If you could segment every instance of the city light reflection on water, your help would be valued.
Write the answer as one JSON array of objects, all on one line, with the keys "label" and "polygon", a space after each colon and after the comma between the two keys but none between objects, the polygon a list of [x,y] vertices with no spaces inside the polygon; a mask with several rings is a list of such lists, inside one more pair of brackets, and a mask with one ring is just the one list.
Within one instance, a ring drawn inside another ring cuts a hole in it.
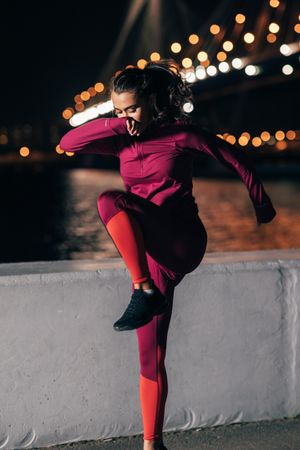
[{"label": "city light reflection on water", "polygon": [[[43,171],[6,171],[1,174],[2,210],[0,225],[1,237],[1,262],[41,261],[71,259],[97,259],[120,256],[113,242],[100,219],[97,208],[97,199],[99,194],[108,189],[124,189],[123,182],[118,172],[95,169],[49,170]],[[199,213],[208,233],[207,252],[235,251],[296,248],[300,248],[300,182],[295,179],[263,180],[265,188],[273,202],[277,215],[273,222],[257,227],[254,210],[246,188],[239,179],[215,179],[193,178],[193,192],[199,209]]]}]

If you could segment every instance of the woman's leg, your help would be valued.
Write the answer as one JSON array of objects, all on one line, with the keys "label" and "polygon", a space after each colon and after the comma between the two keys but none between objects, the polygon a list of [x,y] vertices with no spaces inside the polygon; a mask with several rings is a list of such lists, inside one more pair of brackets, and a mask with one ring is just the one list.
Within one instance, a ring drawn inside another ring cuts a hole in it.
[{"label": "woman's leg", "polygon": [[[138,238],[132,240],[131,246],[126,249],[129,241],[124,237],[128,235],[120,225],[115,235],[120,248],[125,256],[124,260],[131,272],[132,278],[147,276],[149,272],[152,279],[161,292],[169,299],[170,305],[166,311],[159,315],[154,316],[150,322],[136,330],[138,340],[140,363],[140,396],[145,442],[162,441],[163,422],[165,407],[168,391],[168,384],[165,366],[165,360],[167,337],[172,311],[174,291],[175,286],[183,279],[184,275],[195,269],[203,258],[206,247],[207,238],[205,229],[201,221],[191,225],[187,225],[168,214],[159,206],[134,194],[115,190],[105,192],[100,195],[98,201],[98,210],[103,224],[109,228],[109,222],[122,211],[126,211],[129,215],[124,217],[124,223],[132,224],[132,235]],[[131,222],[129,218],[133,216],[136,220]],[[132,281],[132,292],[135,285]],[[140,229],[134,228],[137,224]],[[143,254],[147,261],[146,266]]]},{"label": "woman's leg", "polygon": [[107,230],[112,238],[128,269],[134,284],[143,283],[149,280],[150,276],[149,270],[147,262],[146,253],[143,235],[140,227],[135,218],[129,213],[125,211],[120,211],[112,217],[108,222],[106,226]]},{"label": "woman's leg", "polygon": [[[146,264],[145,259],[146,252],[163,267],[171,272],[185,274],[191,272],[200,264],[206,248],[207,238],[206,231],[199,217],[189,224],[173,216],[161,207],[148,200],[134,194],[118,190],[110,190],[102,193],[98,199],[98,210],[100,218],[108,230],[113,230],[116,241],[113,240],[118,250],[129,270],[136,274],[142,275],[141,278],[146,278],[149,274],[149,269]],[[121,210],[127,214],[119,214]],[[117,226],[111,225],[115,222]]]},{"label": "woman's leg", "polygon": [[168,299],[170,304],[169,308],[164,313],[154,316],[152,321],[136,330],[138,341],[140,364],[140,398],[145,445],[148,441],[163,442],[163,427],[165,408],[168,392],[168,382],[165,361],[167,342],[167,336],[173,307],[174,285],[174,281],[170,280],[164,270],[148,255],[148,261],[151,274],[155,283]]}]

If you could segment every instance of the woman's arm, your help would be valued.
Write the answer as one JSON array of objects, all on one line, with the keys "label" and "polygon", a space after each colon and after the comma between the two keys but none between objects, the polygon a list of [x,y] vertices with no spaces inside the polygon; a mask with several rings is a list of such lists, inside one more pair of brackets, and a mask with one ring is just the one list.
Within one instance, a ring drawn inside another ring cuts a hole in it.
[{"label": "woman's arm", "polygon": [[236,172],[244,183],[248,190],[249,195],[254,207],[258,224],[270,222],[275,216],[276,212],[269,197],[265,191],[262,182],[258,176],[255,168],[252,162],[243,151],[226,141],[194,124],[189,124],[181,127],[181,132],[176,134],[176,143],[183,151],[187,151],[196,157],[200,153],[204,153],[208,154],[220,162],[230,170]]},{"label": "woman's arm", "polygon": [[66,151],[88,154],[98,154],[113,155],[117,156],[120,148],[120,135],[128,134],[126,123],[126,117],[120,118],[98,118],[72,129],[65,134],[59,142],[59,146]]}]

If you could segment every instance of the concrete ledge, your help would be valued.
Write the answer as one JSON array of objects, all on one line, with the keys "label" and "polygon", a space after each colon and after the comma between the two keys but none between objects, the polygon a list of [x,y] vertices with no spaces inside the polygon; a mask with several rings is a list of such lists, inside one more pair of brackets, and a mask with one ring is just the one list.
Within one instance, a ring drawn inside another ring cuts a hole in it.
[{"label": "concrete ledge", "polygon": [[[139,393],[139,368],[137,342],[135,331],[116,333],[111,327],[128,303],[132,285],[128,273],[121,257],[98,261],[60,261],[0,264],[1,339],[0,412],[0,448],[7,449],[42,447],[83,440],[96,440],[142,433]],[[169,387],[164,426],[165,431],[192,429],[216,425],[296,416],[300,411],[299,304],[300,249],[225,253],[207,253],[199,267],[185,277],[175,289],[173,313],[170,326],[166,359]]]}]

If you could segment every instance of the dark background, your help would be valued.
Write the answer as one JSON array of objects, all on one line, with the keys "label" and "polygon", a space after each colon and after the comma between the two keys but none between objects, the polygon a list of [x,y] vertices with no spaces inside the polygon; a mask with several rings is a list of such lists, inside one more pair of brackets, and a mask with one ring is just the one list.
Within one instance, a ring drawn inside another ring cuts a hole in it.
[{"label": "dark background", "polygon": [[[37,118],[43,120],[56,120],[66,106],[73,103],[73,96],[97,81],[115,44],[122,25],[132,2],[126,1],[106,1],[104,2],[84,2],[74,3],[63,2],[59,4],[42,2],[33,4],[29,2],[7,3],[1,6],[1,41],[6,43],[1,48],[2,59],[1,72],[2,81],[1,104],[1,120],[8,124],[26,121]],[[204,20],[219,2],[210,1],[201,6],[201,17],[197,20]],[[135,45],[139,45],[137,29],[132,29],[127,45],[127,52]],[[185,5],[190,6],[190,16],[195,17],[191,12],[199,9],[199,1],[187,1]],[[138,21],[138,27],[144,23],[143,13]],[[183,31],[175,27],[173,33]],[[143,56],[143,47],[139,51]]]},{"label": "dark background", "polygon": [[[128,64],[136,64],[137,59],[143,57],[147,59],[152,51],[158,50],[163,57],[174,56],[169,49],[171,43],[177,40],[188,47],[187,38],[190,33],[200,33],[204,39],[209,38],[209,25],[214,22],[227,26],[231,29],[234,13],[241,12],[247,15],[247,30],[258,33],[260,16],[265,13],[270,15],[270,20],[276,20],[277,11],[269,6],[267,1],[229,1],[167,0],[159,2],[153,1],[118,1],[88,2],[35,3],[25,2],[1,4],[1,100],[0,125],[9,125],[34,121],[38,123],[50,123],[60,120],[62,111],[68,106],[74,106],[73,96],[100,80],[106,83],[113,72]],[[292,23],[296,23],[299,3],[295,1],[288,1],[280,18],[281,30],[280,42],[294,40],[296,35],[292,30]],[[298,78],[297,83],[285,88],[285,96],[297,94]],[[278,118],[278,112],[270,108],[269,113]],[[122,34],[122,28],[127,21],[126,32]],[[261,44],[270,47],[265,41],[261,40]],[[221,73],[218,82],[223,83]]]}]

